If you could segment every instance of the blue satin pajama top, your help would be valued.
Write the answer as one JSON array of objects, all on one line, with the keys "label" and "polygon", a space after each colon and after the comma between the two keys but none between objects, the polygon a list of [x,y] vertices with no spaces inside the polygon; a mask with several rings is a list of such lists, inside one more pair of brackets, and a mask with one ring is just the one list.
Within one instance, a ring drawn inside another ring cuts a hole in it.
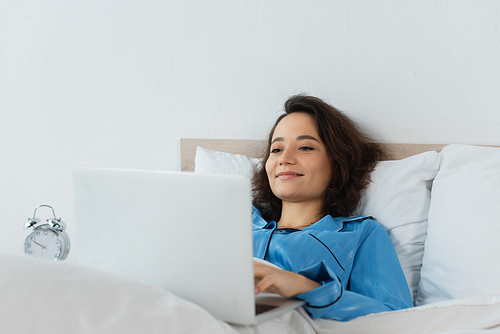
[{"label": "blue satin pajama top", "polygon": [[259,209],[253,208],[253,224],[254,256],[271,262],[282,268],[302,275],[321,284],[318,288],[296,296],[297,298],[305,301],[304,309],[314,318],[326,318],[343,321],[373,313],[413,307],[411,295],[392,242],[382,226],[369,217],[356,217],[352,218],[326,216],[314,224],[301,230],[293,229],[278,229],[275,221],[268,223],[262,218]]}]

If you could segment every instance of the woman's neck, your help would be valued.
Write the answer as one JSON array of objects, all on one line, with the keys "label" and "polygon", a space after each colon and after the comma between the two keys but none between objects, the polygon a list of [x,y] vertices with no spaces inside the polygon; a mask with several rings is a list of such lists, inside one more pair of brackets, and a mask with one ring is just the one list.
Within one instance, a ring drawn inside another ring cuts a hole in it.
[{"label": "woman's neck", "polygon": [[288,228],[301,229],[309,226],[315,223],[324,217],[324,214],[322,208],[322,203],[297,203],[283,202],[282,208],[282,212],[281,217],[278,223],[278,229]]}]

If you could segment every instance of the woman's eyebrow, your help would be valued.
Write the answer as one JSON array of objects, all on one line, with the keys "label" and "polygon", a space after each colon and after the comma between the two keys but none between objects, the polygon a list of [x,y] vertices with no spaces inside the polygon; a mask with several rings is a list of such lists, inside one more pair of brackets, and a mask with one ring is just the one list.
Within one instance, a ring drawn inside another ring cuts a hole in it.
[{"label": "woman's eyebrow", "polygon": [[[313,140],[319,142],[321,142],[318,139],[312,136],[308,135],[301,135],[296,138],[296,140],[300,141],[301,140]],[[284,141],[284,138],[282,137],[277,137],[270,143],[272,144],[276,142],[280,142]]]},{"label": "woman's eyebrow", "polygon": [[308,135],[302,135],[297,137],[297,140],[313,140],[318,142],[320,141],[316,138],[312,136]]},{"label": "woman's eyebrow", "polygon": [[278,137],[276,138],[273,140],[272,140],[271,144],[276,143],[274,142],[279,142],[284,141],[284,138],[282,137]]}]

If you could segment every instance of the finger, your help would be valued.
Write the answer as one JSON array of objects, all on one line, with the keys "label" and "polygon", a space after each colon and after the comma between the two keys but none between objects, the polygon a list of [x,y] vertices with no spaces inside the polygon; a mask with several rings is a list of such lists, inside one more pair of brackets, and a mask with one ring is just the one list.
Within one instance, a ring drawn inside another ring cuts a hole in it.
[{"label": "finger", "polygon": [[273,268],[269,266],[259,262],[254,261],[254,268],[258,268],[262,269],[269,268]]},{"label": "finger", "polygon": [[267,276],[266,276],[259,281],[255,286],[255,292],[256,294],[260,293],[264,291],[272,292],[276,292],[276,289],[274,289],[274,285],[276,282],[276,276],[271,275]]},{"label": "finger", "polygon": [[267,269],[270,267],[259,263],[254,263],[254,277],[257,278],[262,278],[262,277],[271,273],[273,272]]},{"label": "finger", "polygon": [[254,275],[255,277],[259,276],[259,277],[270,274],[280,272],[282,269],[275,268],[258,262],[254,262]]}]

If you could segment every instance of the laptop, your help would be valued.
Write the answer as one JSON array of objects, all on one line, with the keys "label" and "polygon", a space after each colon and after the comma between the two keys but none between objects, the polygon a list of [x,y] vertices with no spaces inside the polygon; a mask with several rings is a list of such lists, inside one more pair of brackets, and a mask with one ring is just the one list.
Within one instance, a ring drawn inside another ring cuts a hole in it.
[{"label": "laptop", "polygon": [[[250,182],[246,177],[234,175],[204,175],[187,172],[176,172],[87,168],[74,168],[73,175],[76,227],[78,247],[78,260],[80,264],[120,274],[142,282],[160,287],[201,306],[210,312],[217,318],[234,324],[249,325],[265,321],[302,305],[302,301],[283,298],[274,294],[254,294],[253,253]],[[264,304],[264,312],[256,314],[256,304]]]}]

